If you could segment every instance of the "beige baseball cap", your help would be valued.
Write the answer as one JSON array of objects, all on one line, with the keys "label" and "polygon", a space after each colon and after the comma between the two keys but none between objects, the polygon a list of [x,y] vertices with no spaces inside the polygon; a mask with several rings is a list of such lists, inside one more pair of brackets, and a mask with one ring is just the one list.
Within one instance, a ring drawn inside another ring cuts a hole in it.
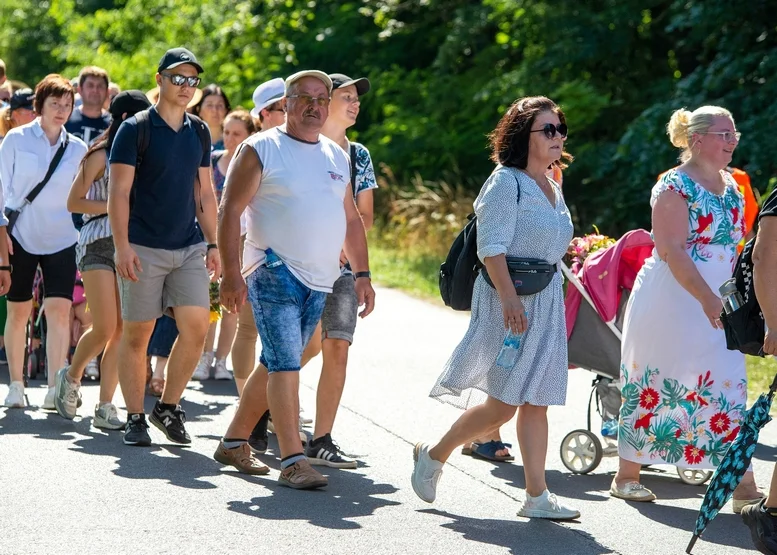
[{"label": "beige baseball cap", "polygon": [[285,81],[285,94],[288,95],[291,85],[297,81],[305,77],[314,77],[322,81],[327,87],[330,95],[333,87],[333,82],[327,74],[318,70],[303,70],[288,77]]}]

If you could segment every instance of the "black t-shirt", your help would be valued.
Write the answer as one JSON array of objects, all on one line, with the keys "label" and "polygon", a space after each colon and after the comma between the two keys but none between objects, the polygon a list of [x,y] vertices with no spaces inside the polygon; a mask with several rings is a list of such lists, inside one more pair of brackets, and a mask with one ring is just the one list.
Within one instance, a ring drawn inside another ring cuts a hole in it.
[{"label": "black t-shirt", "polygon": [[[195,191],[198,168],[203,167],[210,168],[210,143],[203,145],[191,120],[187,116],[184,124],[177,132],[170,128],[157,112],[156,107],[149,109],[150,128],[149,145],[138,168],[134,186],[134,199],[129,222],[129,242],[146,247],[171,250],[181,249],[202,241],[202,235],[195,221]],[[135,166],[137,161],[137,119],[133,116],[124,121],[119,128],[110,153],[110,163]]]},{"label": "black t-shirt", "polygon": [[112,119],[109,113],[105,112],[98,118],[87,117],[81,111],[80,107],[74,110],[65,126],[66,131],[76,136],[84,141],[87,145],[91,145],[100,134],[110,126]]},{"label": "black t-shirt", "polygon": [[775,188],[763,203],[758,216],[759,219],[765,216],[777,216],[777,188]]}]

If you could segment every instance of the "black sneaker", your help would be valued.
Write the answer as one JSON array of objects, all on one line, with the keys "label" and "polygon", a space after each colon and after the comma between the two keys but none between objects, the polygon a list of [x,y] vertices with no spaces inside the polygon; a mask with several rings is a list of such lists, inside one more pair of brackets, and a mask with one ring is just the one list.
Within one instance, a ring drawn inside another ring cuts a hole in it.
[{"label": "black sneaker", "polygon": [[252,452],[256,454],[265,454],[268,446],[268,432],[267,428],[269,417],[269,409],[263,415],[255,426],[248,439],[248,445]]},{"label": "black sneaker", "polygon": [[741,514],[744,522],[750,530],[752,539],[756,547],[761,553],[774,555],[777,554],[777,515],[773,515],[764,509],[765,499],[754,505],[750,505],[743,508]]},{"label": "black sneaker", "polygon": [[123,443],[127,445],[138,446],[150,446],[152,442],[150,436],[147,431],[149,427],[146,421],[144,414],[133,414],[127,420],[123,437]]},{"label": "black sneaker", "polygon": [[353,469],[357,468],[357,461],[342,456],[342,452],[332,439],[330,433],[322,437],[309,442],[305,453],[311,465],[327,466],[334,468],[349,468]]},{"label": "black sneaker", "polygon": [[159,401],[157,401],[149,420],[161,431],[162,431],[169,441],[180,444],[191,444],[191,439],[184,426],[185,420],[185,413],[178,404],[174,410],[165,409],[161,410]]}]

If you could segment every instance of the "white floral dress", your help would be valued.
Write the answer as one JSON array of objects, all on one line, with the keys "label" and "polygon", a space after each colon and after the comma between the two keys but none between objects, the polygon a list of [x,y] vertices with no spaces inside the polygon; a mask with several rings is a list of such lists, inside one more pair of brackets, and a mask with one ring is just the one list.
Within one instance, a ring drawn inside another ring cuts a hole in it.
[{"label": "white floral dress", "polygon": [[[562,273],[558,271],[548,286],[539,293],[521,298],[528,315],[528,330],[522,335],[517,363],[509,370],[495,364],[506,333],[500,299],[495,289],[486,283],[481,274],[475,281],[470,325],[463,339],[454,351],[430,396],[463,408],[484,402],[487,395],[513,406],[528,404],[540,406],[565,404],[568,366]],[[555,195],[555,208],[536,182],[520,170],[498,166],[486,182],[474,204],[478,219],[477,234],[478,256],[482,259],[502,254],[513,257],[537,258],[552,264],[560,263],[572,238],[573,226],[559,186],[551,181]],[[520,202],[516,201],[520,185]]]},{"label": "white floral dress", "polygon": [[[644,464],[668,463],[684,468],[712,469],[718,465],[729,444],[737,435],[745,407],[747,388],[744,354],[726,349],[724,331],[713,329],[699,302],[678,283],[665,261],[661,260],[655,250],[638,275],[627,307],[623,331],[621,376],[622,398],[619,432],[619,455],[628,460]],[[686,251],[709,286],[717,294],[720,285],[731,277],[736,257],[736,247],[744,234],[743,199],[732,177],[724,172],[727,187],[723,195],[715,195],[702,187],[681,171],[675,169],[666,173],[652,189],[651,206],[663,191],[675,192],[688,202],[689,218]]]}]

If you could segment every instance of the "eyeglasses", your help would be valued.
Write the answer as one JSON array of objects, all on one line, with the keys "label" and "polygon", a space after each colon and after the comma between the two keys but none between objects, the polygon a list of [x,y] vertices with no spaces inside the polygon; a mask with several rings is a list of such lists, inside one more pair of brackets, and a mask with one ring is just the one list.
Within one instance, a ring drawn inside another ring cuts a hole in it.
[{"label": "eyeglasses", "polygon": [[326,107],[329,105],[331,99],[328,97],[320,97],[316,98],[308,95],[291,95],[286,98],[295,98],[300,99],[301,103],[306,107],[312,106],[314,104],[318,104],[319,106]]},{"label": "eyeglasses", "polygon": [[183,86],[185,82],[189,87],[196,87],[200,84],[201,80],[199,77],[193,76],[190,77],[178,74],[174,74],[162,73],[163,76],[168,78],[173,85],[178,86]]},{"label": "eyeglasses", "polygon": [[557,126],[549,123],[544,125],[541,129],[531,130],[530,133],[540,132],[544,132],[546,139],[553,139],[556,135],[557,132],[562,138],[566,138],[568,133],[568,128],[566,124],[562,123]]},{"label": "eyeglasses", "polygon": [[739,142],[741,136],[741,132],[708,132],[705,134],[712,135],[719,135],[723,137],[724,141],[728,143]]}]

